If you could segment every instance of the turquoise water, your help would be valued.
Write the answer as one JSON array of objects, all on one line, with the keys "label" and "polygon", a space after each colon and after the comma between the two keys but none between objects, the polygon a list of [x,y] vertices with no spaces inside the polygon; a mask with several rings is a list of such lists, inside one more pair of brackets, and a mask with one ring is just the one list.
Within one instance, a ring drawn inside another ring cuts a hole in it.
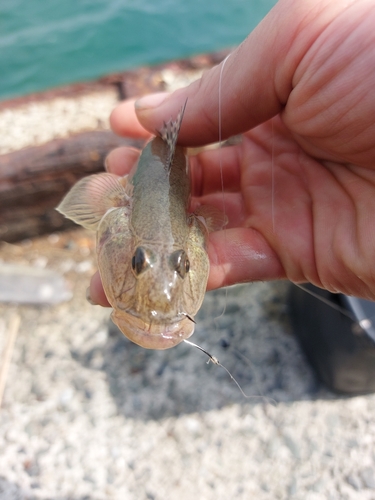
[{"label": "turquoise water", "polygon": [[80,0],[0,0],[0,98],[24,94],[67,83],[95,78],[108,73],[183,57],[236,45],[242,41],[274,4],[275,0]]}]

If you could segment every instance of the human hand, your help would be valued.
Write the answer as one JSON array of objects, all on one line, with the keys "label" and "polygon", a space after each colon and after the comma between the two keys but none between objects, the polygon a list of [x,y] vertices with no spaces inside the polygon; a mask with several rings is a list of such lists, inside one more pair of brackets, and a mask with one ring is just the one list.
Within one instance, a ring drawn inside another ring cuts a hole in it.
[{"label": "human hand", "polygon": [[[243,132],[243,142],[235,147],[205,152],[191,159],[193,204],[210,204],[222,208],[224,200],[229,222],[227,229],[210,234],[208,249],[211,265],[208,289],[246,281],[287,278],[295,282],[307,281],[330,290],[375,299],[375,234],[373,221],[375,213],[375,97],[372,86],[375,79],[373,59],[375,40],[375,9],[371,0],[337,1],[281,0],[244,42],[231,54],[222,71],[221,109],[223,138]],[[201,80],[170,95],[149,96],[137,102],[136,114],[132,102],[123,102],[114,112],[111,119],[113,130],[121,135],[145,138],[149,135],[137,120],[149,131],[158,130],[164,120],[176,115],[187,97],[188,101],[179,138],[181,145],[194,146],[218,141],[219,85],[222,65],[206,73]],[[139,154],[133,150],[121,148],[108,156],[108,170],[121,175],[128,172]],[[108,305],[97,274],[91,284],[91,297],[97,304]],[[221,190],[221,167],[223,173],[224,195]]]}]

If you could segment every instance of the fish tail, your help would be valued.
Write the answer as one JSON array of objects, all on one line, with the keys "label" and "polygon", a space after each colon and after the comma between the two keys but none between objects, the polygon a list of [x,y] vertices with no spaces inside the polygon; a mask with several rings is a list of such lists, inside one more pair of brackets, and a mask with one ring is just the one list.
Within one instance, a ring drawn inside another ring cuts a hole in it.
[{"label": "fish tail", "polygon": [[167,145],[167,151],[166,168],[169,173],[172,165],[177,141],[182,122],[183,117],[187,102],[187,98],[175,120],[171,119],[167,122],[164,122],[162,129],[157,133],[161,138]]}]

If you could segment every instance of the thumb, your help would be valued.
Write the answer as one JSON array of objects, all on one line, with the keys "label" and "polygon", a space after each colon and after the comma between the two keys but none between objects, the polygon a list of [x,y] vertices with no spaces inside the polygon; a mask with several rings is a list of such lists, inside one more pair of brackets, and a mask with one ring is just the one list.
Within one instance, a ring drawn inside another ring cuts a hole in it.
[{"label": "thumb", "polygon": [[137,116],[143,127],[153,133],[161,128],[162,122],[176,116],[187,99],[187,104],[178,142],[186,146],[196,146],[218,141],[219,137],[219,113],[221,117],[221,131],[223,139],[246,131],[279,113],[286,104],[292,88],[293,75],[303,56],[323,28],[335,14],[334,9],[328,5],[338,3],[325,0],[317,3],[316,0],[280,0],[244,42],[219,65],[206,72],[201,78],[190,85],[171,94],[155,94],[139,99],[135,104]]}]

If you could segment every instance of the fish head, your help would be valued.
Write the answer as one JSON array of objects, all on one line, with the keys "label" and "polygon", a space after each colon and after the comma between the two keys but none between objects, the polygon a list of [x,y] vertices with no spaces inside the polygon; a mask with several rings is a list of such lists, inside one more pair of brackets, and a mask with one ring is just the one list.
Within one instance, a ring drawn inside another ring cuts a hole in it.
[{"label": "fish head", "polygon": [[193,334],[195,325],[191,312],[189,293],[189,282],[190,262],[186,251],[181,248],[167,248],[163,245],[142,243],[135,247],[131,256],[131,270],[134,280],[132,290],[126,289],[119,295],[114,313],[112,318],[126,336],[136,343],[146,348],[165,349],[176,345]]},{"label": "fish head", "polygon": [[204,296],[208,273],[208,257],[202,245],[189,239],[186,248],[171,247],[161,244],[143,242],[135,245],[131,237],[124,231],[111,234],[110,238],[103,242],[103,237],[99,240],[98,262],[105,292],[113,308],[112,320],[129,339],[145,348],[158,349],[166,349],[174,346],[193,335],[195,323],[193,318],[200,306]]}]

